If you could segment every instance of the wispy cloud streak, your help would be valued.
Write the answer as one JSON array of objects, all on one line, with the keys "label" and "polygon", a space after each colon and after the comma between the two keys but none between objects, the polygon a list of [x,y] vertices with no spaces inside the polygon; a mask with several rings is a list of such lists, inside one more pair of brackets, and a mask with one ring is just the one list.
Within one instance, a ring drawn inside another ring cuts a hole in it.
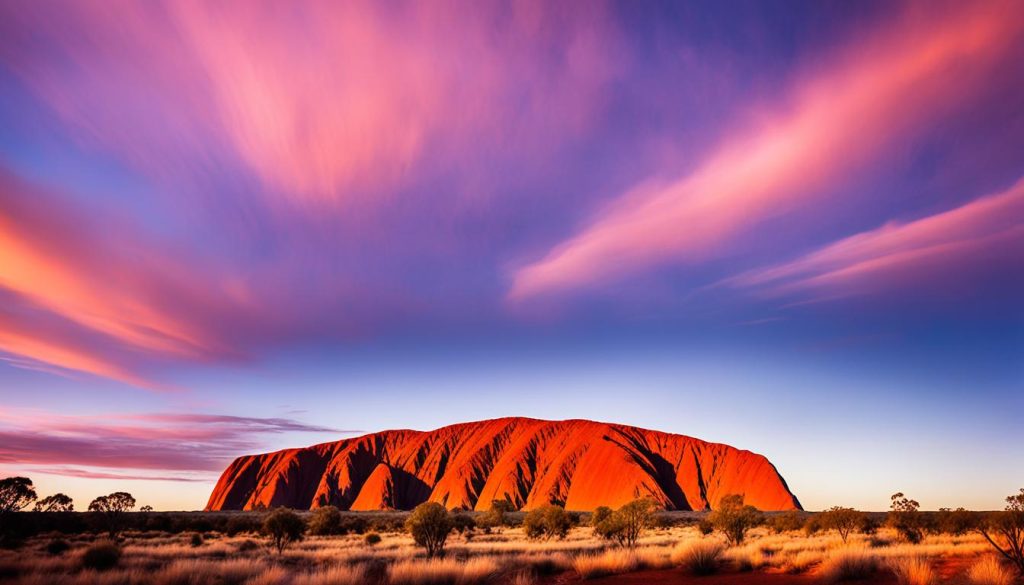
[{"label": "wispy cloud streak", "polygon": [[918,133],[948,105],[964,102],[976,89],[971,76],[991,66],[1024,30],[1020,3],[984,3],[966,5],[939,18],[918,15],[884,33],[862,40],[853,56],[833,61],[818,74],[794,86],[790,104],[760,123],[732,134],[691,173],[672,182],[653,178],[627,193],[582,231],[554,247],[543,259],[516,270],[508,297],[515,300],[594,286],[659,264],[703,261],[721,253],[760,222],[820,201],[828,192],[827,184],[884,155],[893,139]]}]

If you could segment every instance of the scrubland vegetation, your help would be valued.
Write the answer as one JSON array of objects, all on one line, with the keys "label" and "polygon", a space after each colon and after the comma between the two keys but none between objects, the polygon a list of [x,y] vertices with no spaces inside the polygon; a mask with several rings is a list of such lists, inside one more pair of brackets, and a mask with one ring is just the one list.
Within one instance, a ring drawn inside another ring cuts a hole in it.
[{"label": "scrubland vegetation", "polygon": [[[527,584],[581,581],[643,571],[654,578],[667,575],[675,582],[715,582],[716,576],[745,573],[763,580],[795,574],[810,583],[885,582],[913,585],[1010,585],[1023,582],[1017,563],[1024,523],[1024,490],[1000,513],[978,514],[962,511],[920,512],[901,494],[888,515],[862,513],[845,507],[820,513],[762,514],[733,497],[711,514],[659,512],[651,502],[640,500],[617,509],[584,514],[570,513],[554,505],[526,513],[514,511],[507,502],[497,502],[488,513],[450,512],[436,504],[425,504],[414,512],[349,513],[330,508],[300,513],[284,509],[240,513],[163,513],[116,510],[116,535],[112,538],[110,510],[99,506],[93,512],[17,512],[9,507],[0,516],[5,531],[4,549],[0,551],[0,582],[33,585],[127,585],[149,583],[160,585],[354,585]],[[23,509],[35,498],[20,498]],[[126,502],[122,495],[106,501]]]}]

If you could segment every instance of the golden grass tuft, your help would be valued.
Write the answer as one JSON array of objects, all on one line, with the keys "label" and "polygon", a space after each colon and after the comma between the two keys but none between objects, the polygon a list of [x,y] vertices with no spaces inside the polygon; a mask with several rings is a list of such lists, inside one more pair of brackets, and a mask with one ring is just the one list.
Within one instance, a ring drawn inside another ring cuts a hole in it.
[{"label": "golden grass tuft", "polygon": [[717,541],[706,539],[691,539],[680,543],[672,552],[671,557],[673,564],[681,567],[691,574],[698,575],[708,575],[719,571],[719,562],[725,550],[724,545]]},{"label": "golden grass tuft", "polygon": [[818,569],[818,576],[822,581],[830,583],[866,579],[876,574],[880,570],[881,562],[878,556],[867,550],[850,548],[837,550],[828,555],[821,563]]},{"label": "golden grass tuft", "polygon": [[1014,581],[1013,573],[1005,568],[996,557],[989,555],[981,559],[972,565],[968,572],[969,582],[975,585],[1011,585]]},{"label": "golden grass tuft", "polygon": [[933,568],[930,562],[926,557],[920,556],[893,558],[889,560],[888,565],[889,569],[895,574],[898,582],[902,585],[932,585],[937,582],[937,577]]}]

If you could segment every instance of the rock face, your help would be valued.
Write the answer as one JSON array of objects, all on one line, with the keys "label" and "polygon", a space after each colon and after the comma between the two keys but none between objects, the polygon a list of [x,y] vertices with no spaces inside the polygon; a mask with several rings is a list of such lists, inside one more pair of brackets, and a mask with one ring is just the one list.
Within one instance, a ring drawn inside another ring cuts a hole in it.
[{"label": "rock face", "polygon": [[386,431],[305,448],[239,457],[224,471],[207,504],[207,510],[227,510],[282,506],[301,509],[331,505],[350,510],[410,509],[427,500],[439,502],[450,508],[488,510],[493,500],[506,498],[523,510],[556,502],[571,510],[586,511],[601,506],[617,507],[638,497],[652,497],[668,510],[701,510],[714,507],[724,494],[744,494],[746,502],[762,510],[798,510],[801,506],[773,465],[763,456],[721,444],[709,443],[685,436],[585,420],[547,421],[523,418],[506,418],[448,426],[429,432],[406,430]]}]

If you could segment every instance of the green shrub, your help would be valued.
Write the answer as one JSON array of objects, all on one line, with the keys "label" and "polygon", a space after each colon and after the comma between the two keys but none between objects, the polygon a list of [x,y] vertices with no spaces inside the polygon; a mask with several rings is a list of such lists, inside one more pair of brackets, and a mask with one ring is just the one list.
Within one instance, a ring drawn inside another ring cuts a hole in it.
[{"label": "green shrub", "polygon": [[805,524],[805,520],[802,514],[798,510],[775,515],[770,518],[767,523],[769,527],[774,533],[778,534],[786,532],[793,532],[801,530]]},{"label": "green shrub", "polygon": [[305,524],[301,517],[293,511],[285,508],[277,508],[265,518],[263,525],[263,531],[271,540],[272,545],[277,549],[279,554],[283,553],[284,548],[290,543],[302,540],[305,529]]},{"label": "green shrub", "polygon": [[109,570],[117,566],[120,560],[122,552],[120,547],[115,543],[111,541],[99,541],[89,546],[84,552],[82,558],[82,567],[99,571]]},{"label": "green shrub", "polygon": [[925,521],[919,511],[919,502],[906,498],[902,492],[894,494],[891,498],[891,507],[886,520],[888,525],[896,530],[904,540],[912,544],[918,543],[922,540]]},{"label": "green shrub", "polygon": [[854,532],[862,526],[865,518],[865,514],[852,508],[840,507],[836,506],[822,513],[820,519],[823,527],[827,529],[834,530],[840,535],[843,542],[846,543],[850,533]]},{"label": "green shrub", "polygon": [[427,557],[431,558],[442,553],[448,536],[453,528],[453,522],[446,508],[441,504],[434,502],[426,502],[416,507],[406,521],[406,527],[413,537],[416,544],[426,549]]},{"label": "green shrub", "polygon": [[562,507],[557,505],[549,505],[529,511],[524,519],[523,528],[528,538],[547,540],[553,538],[564,539],[571,527],[571,519]]},{"label": "green shrub", "polygon": [[333,535],[342,533],[342,516],[340,511],[335,506],[326,506],[315,509],[310,518],[308,527],[310,534],[317,535]]},{"label": "green shrub", "polygon": [[721,531],[732,546],[742,544],[748,531],[753,528],[763,523],[763,515],[754,506],[744,505],[744,496],[732,494],[724,496],[720,499],[718,508],[711,513],[708,517],[716,530]]}]

